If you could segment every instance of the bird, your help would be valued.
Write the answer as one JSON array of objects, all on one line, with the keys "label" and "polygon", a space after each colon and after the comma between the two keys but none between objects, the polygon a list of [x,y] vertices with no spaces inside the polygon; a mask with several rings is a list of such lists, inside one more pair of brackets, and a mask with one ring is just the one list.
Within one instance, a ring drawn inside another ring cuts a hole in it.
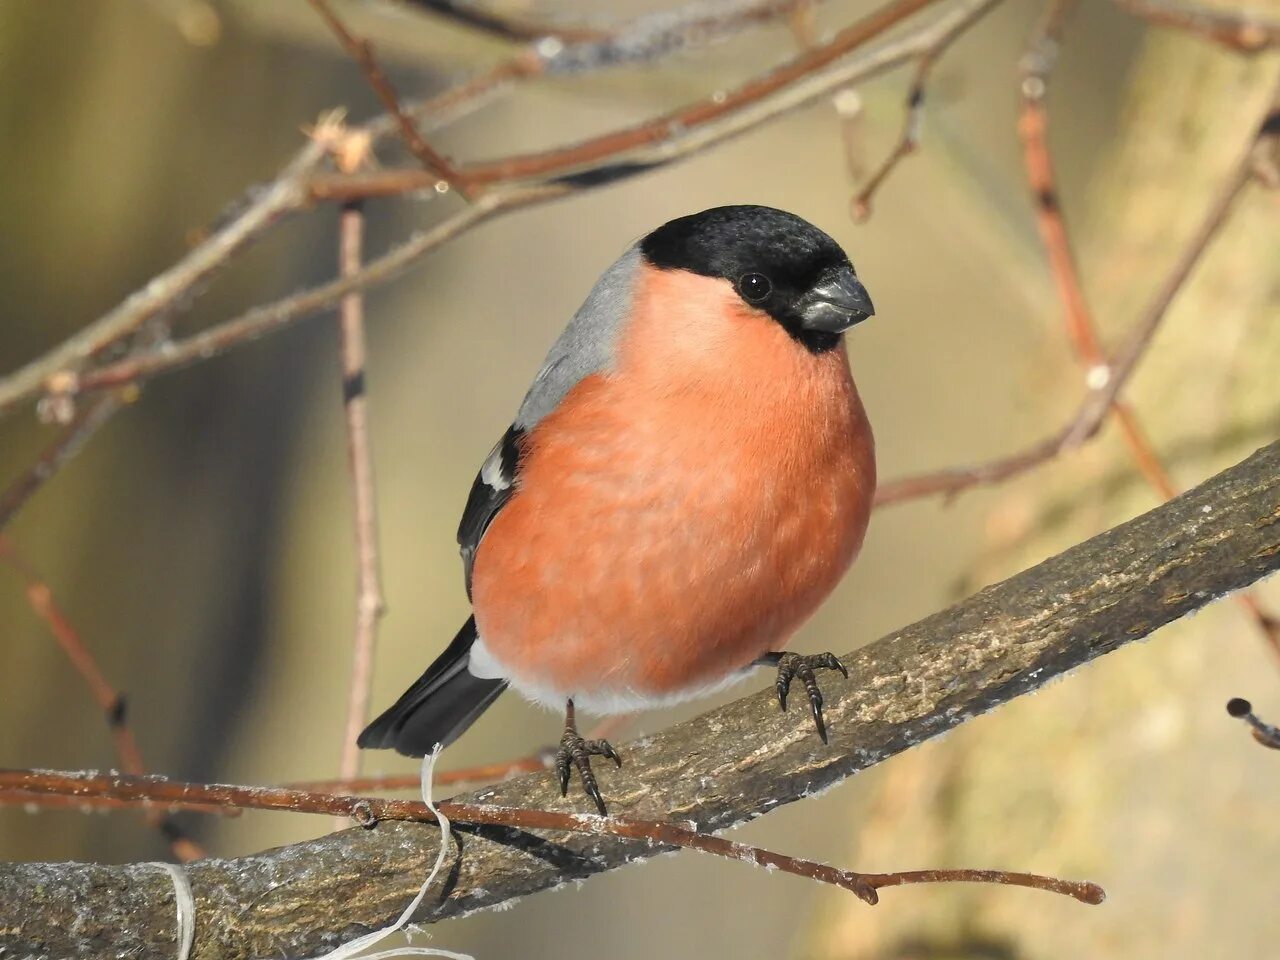
[{"label": "bird", "polygon": [[421,756],[455,741],[509,686],[531,701],[565,711],[565,729],[554,761],[563,797],[574,769],[601,816],[608,813],[590,757],[623,762],[612,744],[578,734],[576,709],[604,716],[666,706],[722,690],[760,666],[773,667],[782,711],[794,678],[804,683],[819,738],[828,740],[816,670],[848,671],[834,655],[785,653],[784,645],[834,588],[858,554],[867,528],[876,484],[874,437],[850,369],[844,333],[874,313],[873,302],[845,252],[828,234],[797,215],[766,206],[732,204],[677,218],[649,232],[606,269],[552,347],[508,428],[480,467],[463,512],[457,536],[472,614],[448,646],[407,691],[359,735],[358,746]]}]

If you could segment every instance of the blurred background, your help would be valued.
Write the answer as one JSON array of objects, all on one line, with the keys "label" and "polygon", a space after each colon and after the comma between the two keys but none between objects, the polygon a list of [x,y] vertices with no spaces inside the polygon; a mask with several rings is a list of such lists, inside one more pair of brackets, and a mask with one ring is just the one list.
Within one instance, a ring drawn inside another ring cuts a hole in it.
[{"label": "blurred background", "polygon": [[[484,224],[370,297],[368,374],[387,600],[375,676],[374,706],[389,703],[446,643],[467,611],[453,531],[476,468],[507,424],[547,347],[608,262],[658,222],[716,204],[750,202],[788,208],[820,225],[845,245],[874,296],[879,314],[850,338],[849,354],[876,431],[883,479],[1007,453],[1058,428],[1082,390],[1038,240],[1015,131],[1019,58],[1040,7],[1008,0],[946,54],[930,84],[923,149],[892,174],[865,225],[852,222],[846,140],[870,170],[898,136],[909,67],[858,87],[864,113],[845,131],[829,98],[663,171]],[[1263,714],[1280,715],[1280,662],[1236,605],[1221,604],[1049,687],[734,836],[866,871],[948,866],[1001,867],[1097,880],[1111,897],[1098,909],[1020,889],[937,887],[890,891],[878,908],[794,879],[686,854],[597,878],[585,885],[433,928],[433,944],[487,958],[778,956],[834,958],[1272,957],[1280,931],[1273,893],[1280,880],[1280,764],[1222,711],[1228,696],[1249,696]],[[333,776],[340,752],[354,614],[355,574],[334,316],[324,316],[152,384],[25,508],[6,533],[45,580],[128,704],[148,767],[179,778],[271,783]],[[303,0],[6,0],[0,4],[0,366],[9,371],[64,339],[176,260],[249,184],[272,178],[323,111],[341,105],[358,121],[379,110],[361,77]],[[1086,0],[1071,23],[1051,92],[1051,140],[1088,290],[1105,333],[1114,340],[1149,298],[1269,99],[1280,67],[1276,54],[1238,57],[1193,37],[1145,27],[1105,0]],[[802,650],[852,649],[1157,503],[1110,429],[1094,445],[997,488],[879,510],[859,564],[795,643]],[[1276,196],[1252,187],[1169,317],[1130,394],[1178,484],[1189,486],[1280,434],[1280,231]],[[444,152],[467,161],[534,149],[639,120],[735,83],[797,49],[786,22],[657,64],[528,85],[432,138]],[[102,769],[117,764],[101,713],[27,602],[20,577],[0,565],[0,766]],[[181,334],[334,275],[337,212],[323,206],[267,235],[176,320]],[[356,3],[338,7],[376,49],[405,95],[426,95],[512,51],[509,45],[400,5]],[[157,860],[168,848],[139,818],[0,808],[0,856],[10,859]],[[518,757],[558,739],[559,719],[506,696],[444,759],[449,768]],[[236,855],[320,834],[330,820],[269,814],[181,823],[216,855]],[[370,203],[368,248],[372,254],[455,208],[449,197]],[[24,470],[54,433],[26,410],[0,423],[0,484]],[[601,6],[558,0],[501,8],[571,22],[657,9],[657,2]],[[845,26],[872,5],[834,0],[815,8],[818,32]],[[657,730],[706,706],[640,716],[630,732]],[[414,762],[382,753],[364,756],[364,772],[412,771]],[[1275,583],[1257,597],[1280,611]]]}]

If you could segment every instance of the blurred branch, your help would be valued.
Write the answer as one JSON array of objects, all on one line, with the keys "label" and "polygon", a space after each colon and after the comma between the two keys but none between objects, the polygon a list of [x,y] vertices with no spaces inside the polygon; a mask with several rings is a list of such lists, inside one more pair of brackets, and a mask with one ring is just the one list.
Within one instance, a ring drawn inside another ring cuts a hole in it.
[{"label": "blurred branch", "polygon": [[[0,417],[20,404],[48,392],[70,397],[78,387],[78,372],[102,351],[138,330],[148,319],[182,309],[211,276],[279,221],[306,208],[316,199],[344,201],[355,197],[312,189],[311,178],[325,156],[325,145],[313,142],[305,146],[269,185],[253,187],[218,228],[177,263],[113,309],[47,353],[0,380]],[[420,123],[447,124],[513,83],[547,74],[576,75],[633,62],[653,62],[784,14],[790,7],[788,3],[729,4],[721,15],[710,18],[701,3],[686,11],[636,18],[608,38],[547,47],[536,44],[422,104],[404,109]],[[395,119],[383,116],[372,120],[362,128],[374,144],[399,127]],[[433,185],[420,179],[416,185],[396,189],[402,194]],[[332,306],[343,290],[322,305]]]},{"label": "blurred branch", "polygon": [[[146,773],[140,749],[128,721],[125,696],[107,681],[94,656],[57,603],[49,586],[17,551],[9,538],[0,533],[0,558],[11,566],[24,581],[27,600],[33,612],[44,622],[55,641],[85,682],[91,695],[103,713],[122,768],[128,774],[140,776]],[[192,861],[205,855],[203,849],[193,840],[161,809],[148,809],[145,814],[146,820],[162,834],[179,860]],[[13,798],[18,802],[32,802],[30,795],[20,795]]]},{"label": "blurred branch", "polygon": [[[46,446],[33,464],[0,493],[0,531],[3,531],[30,499],[62,466],[76,455],[92,435],[117,412],[124,401],[123,392],[100,395],[72,414],[72,419],[62,429],[58,436]],[[56,396],[50,398],[51,405],[57,407],[59,400]]]},{"label": "blurred branch", "polygon": [[395,121],[406,144],[428,174],[450,186],[455,187],[465,198],[470,195],[469,189],[459,181],[458,173],[451,161],[435,150],[425,139],[401,105],[398,95],[378,63],[368,42],[353,35],[332,10],[327,0],[308,0],[351,57],[356,62],[386,111]]},{"label": "blurred branch", "polygon": [[323,157],[323,149],[313,142],[303,149],[268,188],[258,191],[246,208],[168,270],[157,276],[115,308],[40,358],[0,381],[0,416],[18,404],[44,392],[63,394],[75,392],[62,388],[74,383],[74,372],[101,351],[137,331],[145,323],[171,309],[284,214],[300,208],[308,199],[302,183]]},{"label": "blurred branch", "polygon": [[877,490],[876,502],[879,506],[940,494],[950,497],[974,486],[996,484],[1040,465],[1091,440],[1098,433],[1106,417],[1144,355],[1171,304],[1253,176],[1255,150],[1260,142],[1277,135],[1269,126],[1280,99],[1280,90],[1229,172],[1201,223],[1195,230],[1152,299],[1109,360],[1092,368],[1087,383],[1088,390],[1074,414],[1058,432],[1018,453],[973,466],[951,468],[886,483]]},{"label": "blurred branch", "polygon": [[965,18],[956,23],[919,56],[914,75],[907,94],[903,126],[897,142],[878,168],[870,175],[851,203],[851,214],[855,222],[863,222],[870,216],[873,197],[900,162],[918,149],[923,122],[923,114],[928,82],[936,63],[952,44],[975,22],[1001,1],[989,0],[989,2],[973,7]]},{"label": "blurred branch", "polygon": [[1176,0],[1112,0],[1119,6],[1131,14],[1158,26],[1170,27],[1194,34],[1239,52],[1254,53],[1280,44],[1280,20],[1259,16],[1247,10],[1237,11],[1219,7],[1212,7]]},{"label": "blurred branch", "polygon": [[549,37],[567,43],[602,40],[608,36],[607,31],[585,27],[563,26],[548,22],[532,20],[499,12],[470,0],[399,0],[401,5],[421,9],[443,19],[510,41],[531,41]]},{"label": "blurred branch", "polygon": [[[1080,275],[1072,243],[1061,206],[1061,197],[1047,136],[1049,120],[1047,97],[1049,80],[1057,60],[1065,25],[1078,0],[1053,0],[1033,33],[1022,62],[1021,105],[1018,128],[1023,144],[1024,169],[1035,203],[1038,226],[1064,314],[1066,331],[1087,379],[1105,374],[1108,368],[1096,325]],[[1153,447],[1135,411],[1117,397],[1111,402],[1111,410],[1132,458],[1150,487],[1165,501],[1177,495],[1179,490]],[[1274,654],[1280,656],[1280,632],[1263,612],[1255,599],[1241,592],[1235,599],[1246,611]],[[1258,141],[1266,136],[1266,120],[1259,126]],[[1250,165],[1257,143],[1249,150]]]},{"label": "blurred branch", "polygon": [[814,5],[819,0],[697,0],[677,9],[645,14],[630,21],[596,26],[575,26],[535,20],[497,12],[489,7],[466,0],[399,0],[403,5],[418,7],[455,22],[506,40],[517,41],[549,41],[586,48],[587,44],[614,45],[622,53],[618,40],[626,35],[639,40],[644,34],[666,33],[664,44],[678,43],[682,46],[708,42],[748,26],[794,16]]},{"label": "blurred branch", "polygon": [[[376,491],[369,429],[363,301],[360,291],[346,295],[340,305],[341,384],[346,424],[348,459],[351,478],[357,566],[356,619],[347,713],[339,769],[341,777],[353,777],[359,770],[359,751],[355,741],[367,718],[378,622],[386,610],[380,575]],[[361,267],[364,217],[358,202],[343,207],[339,223],[339,274],[345,277],[357,273]]]},{"label": "blurred branch", "polygon": [[[1275,443],[1191,491],[958,604],[843,658],[853,680],[832,689],[827,706],[832,746],[820,747],[808,727],[779,712],[770,690],[748,696],[634,745],[628,767],[610,774],[609,793],[622,822],[673,817],[702,832],[722,830],[814,793],[1132,641],[1280,568],[1280,443]],[[307,956],[385,924],[402,910],[437,852],[438,832],[418,824],[381,823],[376,830],[352,830],[246,858],[202,861],[186,868],[197,902],[197,955],[206,957]],[[101,956],[162,951],[174,944],[173,893],[169,879],[140,866],[81,864],[9,864],[0,866],[0,946],[22,955],[33,947],[54,955]],[[455,916],[653,856],[671,847],[612,836],[546,833],[541,827],[464,826],[460,859],[423,906],[419,922]],[[545,771],[463,798],[458,803],[542,812],[566,805]],[[608,820],[576,814],[577,825],[612,832]],[[36,786],[27,772],[0,784]],[[72,920],[92,915],[92,929]]]},{"label": "blurred branch", "polygon": [[[963,0],[932,22],[846,61],[839,56],[875,38],[918,8],[936,0],[897,0],[815,49],[721,98],[716,95],[662,118],[571,147],[482,167],[459,167],[463,182],[485,181],[507,162],[522,178],[534,169],[555,175],[533,183],[493,184],[477,195],[473,203],[368,264],[359,273],[327,283],[244,314],[191,337],[168,344],[162,353],[128,359],[84,372],[75,378],[78,391],[89,391],[136,382],[207,359],[333,306],[347,293],[386,282],[430,252],[494,216],[563,197],[574,192],[617,182],[714,146],[856,80],[864,79],[919,56],[986,0]],[[366,195],[386,195],[378,174],[311,180],[312,188],[328,198],[354,199]],[[391,171],[397,193],[430,185],[422,171]],[[595,166],[579,166],[594,156]],[[374,184],[367,194],[360,184]]]}]

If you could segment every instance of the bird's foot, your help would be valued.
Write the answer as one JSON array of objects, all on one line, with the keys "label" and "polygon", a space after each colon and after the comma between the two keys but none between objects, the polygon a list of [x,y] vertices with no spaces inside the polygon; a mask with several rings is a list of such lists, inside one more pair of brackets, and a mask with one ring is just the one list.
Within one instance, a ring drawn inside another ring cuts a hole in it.
[{"label": "bird's foot", "polygon": [[781,709],[786,712],[788,695],[793,678],[799,678],[805,687],[818,734],[824,743],[829,742],[822,710],[823,700],[814,671],[821,668],[837,670],[847,679],[848,671],[833,653],[811,654],[799,654],[786,652],[767,656],[766,661],[777,665],[776,689]]},{"label": "bird's foot", "polygon": [[601,816],[607,816],[607,810],[590,763],[590,756],[603,756],[614,761],[617,766],[621,768],[622,760],[610,743],[603,739],[589,740],[582,737],[576,729],[573,702],[568,701],[565,728],[555,760],[555,766],[559,779],[562,796],[566,797],[572,769],[576,768],[583,784],[584,790],[594,802]]}]

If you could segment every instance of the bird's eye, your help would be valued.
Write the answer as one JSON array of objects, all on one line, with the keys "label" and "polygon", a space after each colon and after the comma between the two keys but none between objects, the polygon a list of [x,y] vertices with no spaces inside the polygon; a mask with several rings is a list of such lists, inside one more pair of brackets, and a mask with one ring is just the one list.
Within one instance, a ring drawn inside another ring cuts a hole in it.
[{"label": "bird's eye", "polygon": [[737,286],[741,296],[749,302],[758,303],[768,298],[772,291],[772,284],[766,276],[758,273],[748,273],[739,278]]}]

